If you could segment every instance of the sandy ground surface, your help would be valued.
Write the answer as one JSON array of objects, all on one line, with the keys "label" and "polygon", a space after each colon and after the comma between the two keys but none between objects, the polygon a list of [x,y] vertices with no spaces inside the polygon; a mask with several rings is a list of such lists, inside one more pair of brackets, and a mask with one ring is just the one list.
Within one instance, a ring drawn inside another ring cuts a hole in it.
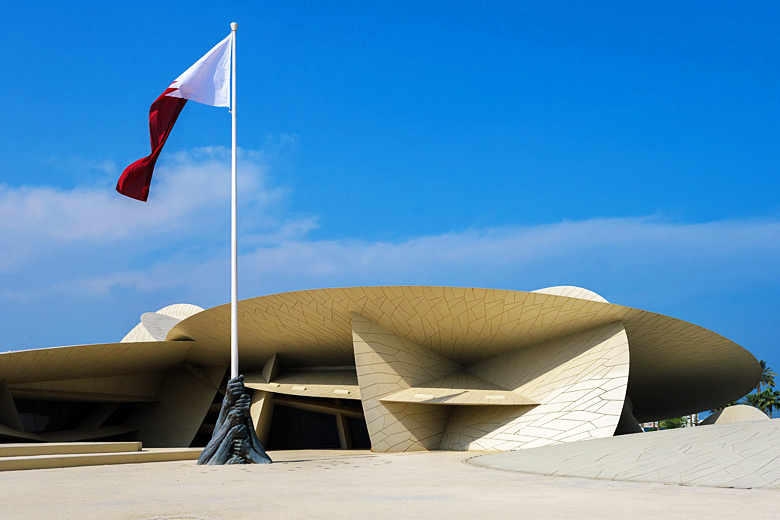
[{"label": "sandy ground surface", "polygon": [[637,482],[617,482],[526,474],[479,467],[463,463],[475,453],[441,452],[387,454],[353,451],[291,451],[270,453],[277,463],[269,466],[237,466],[205,467],[189,462],[173,462],[0,472],[0,518],[19,519],[291,519],[314,518],[374,519],[393,518],[409,519],[466,518],[580,519],[585,518],[615,519],[660,518],[780,518],[780,491],[691,487]]}]

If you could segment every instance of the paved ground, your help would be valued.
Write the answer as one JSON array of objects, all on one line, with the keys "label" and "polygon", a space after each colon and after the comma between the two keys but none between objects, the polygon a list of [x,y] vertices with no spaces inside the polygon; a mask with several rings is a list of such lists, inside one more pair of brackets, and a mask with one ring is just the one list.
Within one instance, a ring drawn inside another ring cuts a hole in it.
[{"label": "paved ground", "polygon": [[651,482],[700,486],[773,489],[778,492],[777,500],[780,507],[780,419],[776,419],[651,432],[555,445],[532,449],[483,456],[469,460],[471,464],[498,469],[561,476],[571,476],[612,480]]},{"label": "paved ground", "polygon": [[280,519],[323,518],[365,519],[400,518],[404,520],[449,518],[600,519],[669,518],[780,518],[780,493],[776,490],[755,490],[702,488],[646,483],[604,481],[525,474],[477,467],[463,462],[474,454],[454,452],[436,452],[401,454],[373,454],[369,452],[295,451],[270,453],[278,463],[268,466],[242,466],[200,467],[189,461],[4,472],[0,474],[0,518],[61,519]]}]

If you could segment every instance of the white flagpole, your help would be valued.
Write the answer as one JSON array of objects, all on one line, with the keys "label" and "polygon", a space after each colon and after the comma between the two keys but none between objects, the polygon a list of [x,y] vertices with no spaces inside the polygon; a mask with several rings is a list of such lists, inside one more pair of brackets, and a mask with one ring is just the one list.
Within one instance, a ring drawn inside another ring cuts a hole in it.
[{"label": "white flagpole", "polygon": [[231,105],[232,125],[232,130],[231,191],[231,379],[238,377],[238,316],[237,285],[237,148],[236,103],[236,40],[237,22],[230,23],[232,34],[231,48],[232,76],[232,87],[231,91],[232,97]]}]

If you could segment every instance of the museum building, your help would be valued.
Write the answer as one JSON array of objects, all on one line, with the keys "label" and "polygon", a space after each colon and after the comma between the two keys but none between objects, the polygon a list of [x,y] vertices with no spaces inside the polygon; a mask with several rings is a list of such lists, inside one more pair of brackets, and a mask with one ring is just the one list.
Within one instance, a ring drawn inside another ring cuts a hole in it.
[{"label": "museum building", "polygon": [[[705,411],[736,399],[755,387],[760,375],[759,363],[748,351],[715,332],[672,317],[611,303],[587,289],[565,286],[532,291],[420,286],[390,286],[316,289],[263,296],[239,301],[239,365],[252,399],[251,413],[258,435],[268,449],[333,448],[370,448],[378,452],[425,450],[473,450],[506,451],[642,431],[638,423]],[[149,447],[205,446],[211,436],[225,389],[229,362],[229,304],[207,309],[178,303],[148,314],[118,343],[47,348],[0,353],[0,442],[57,442],[136,439]]]}]

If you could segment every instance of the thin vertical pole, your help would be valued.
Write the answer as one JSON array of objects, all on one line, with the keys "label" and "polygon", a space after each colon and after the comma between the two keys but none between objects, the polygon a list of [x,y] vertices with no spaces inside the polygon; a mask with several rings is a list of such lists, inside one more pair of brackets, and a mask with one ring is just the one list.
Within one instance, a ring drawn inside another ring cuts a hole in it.
[{"label": "thin vertical pole", "polygon": [[232,98],[231,105],[232,127],[231,190],[231,337],[231,379],[238,377],[238,323],[237,256],[237,136],[236,113],[236,40],[237,22],[230,23],[232,34],[231,46],[232,78]]}]

